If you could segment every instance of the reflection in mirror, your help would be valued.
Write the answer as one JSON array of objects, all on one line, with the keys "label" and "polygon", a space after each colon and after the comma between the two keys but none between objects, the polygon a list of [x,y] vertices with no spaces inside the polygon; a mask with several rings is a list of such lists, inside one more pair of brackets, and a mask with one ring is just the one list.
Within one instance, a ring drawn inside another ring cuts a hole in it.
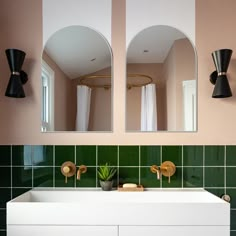
[{"label": "reflection in mirror", "polygon": [[[143,74],[151,77],[153,82],[145,86],[135,87],[127,90],[126,95],[126,131],[196,131],[196,65],[196,58],[195,51],[189,39],[181,32],[173,27],[156,25],[145,29],[136,35],[131,42],[128,48],[127,55],[127,74],[134,73]],[[127,76],[127,84],[132,83],[138,83]],[[135,78],[141,80],[144,78]]]},{"label": "reflection in mirror", "polygon": [[[97,32],[87,27],[79,26],[70,26],[62,29],[53,34],[46,43],[42,57],[42,72],[41,76],[42,82],[42,102],[41,119],[42,123],[41,128],[43,132],[52,131],[112,131],[112,88],[111,49],[107,41]],[[109,88],[102,86],[109,84]]]}]

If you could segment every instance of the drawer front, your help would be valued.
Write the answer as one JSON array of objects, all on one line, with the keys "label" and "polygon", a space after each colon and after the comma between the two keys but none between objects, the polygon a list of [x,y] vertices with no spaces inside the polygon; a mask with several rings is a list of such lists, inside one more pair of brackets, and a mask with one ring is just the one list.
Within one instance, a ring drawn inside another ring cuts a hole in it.
[{"label": "drawer front", "polygon": [[7,227],[7,235],[10,236],[63,236],[67,236],[65,235],[74,236],[117,236],[118,234],[118,227],[116,226],[12,226],[12,225]]},{"label": "drawer front", "polygon": [[138,236],[158,236],[162,235],[167,236],[198,236],[202,235],[207,236],[230,236],[230,227],[228,226],[120,226],[119,229],[119,236],[129,236],[133,235]]}]

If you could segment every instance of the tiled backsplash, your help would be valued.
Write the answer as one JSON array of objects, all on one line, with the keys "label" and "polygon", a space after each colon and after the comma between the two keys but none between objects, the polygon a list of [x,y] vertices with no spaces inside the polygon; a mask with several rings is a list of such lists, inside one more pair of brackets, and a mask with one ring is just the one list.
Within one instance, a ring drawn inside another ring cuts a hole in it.
[{"label": "tiled backsplash", "polygon": [[[226,193],[231,196],[231,235],[236,236],[236,146],[39,146],[26,146],[0,146],[0,236],[6,235],[6,202],[24,192],[34,187],[47,187],[51,188],[62,187],[71,187],[75,188],[84,187],[100,187],[97,177],[97,166],[103,164],[108,163],[113,166],[117,167],[117,173],[115,185],[130,182],[141,184],[145,187],[150,188],[181,188],[202,187],[216,195],[220,196]],[[176,173],[171,179],[170,185],[165,177],[158,181],[155,174],[151,173],[150,166],[154,164],[158,165],[167,160],[174,162],[176,166]],[[86,173],[82,175],[80,181],[76,180],[76,176],[69,178],[66,185],[64,177],[61,173],[61,164],[66,161],[71,161],[75,163],[77,167],[82,164],[86,165],[88,169]]]}]

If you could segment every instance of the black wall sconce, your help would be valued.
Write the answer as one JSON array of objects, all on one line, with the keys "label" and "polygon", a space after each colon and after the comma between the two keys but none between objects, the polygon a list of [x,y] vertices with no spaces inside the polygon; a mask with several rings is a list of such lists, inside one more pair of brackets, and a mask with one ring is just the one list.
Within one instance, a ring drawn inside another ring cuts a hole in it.
[{"label": "black wall sconce", "polygon": [[222,49],[212,52],[212,56],[216,69],[210,76],[210,82],[215,85],[212,96],[214,98],[222,98],[231,97],[232,95],[231,89],[227,78],[227,70],[230,62],[231,56],[233,51],[230,49]]},{"label": "black wall sconce", "polygon": [[26,53],[20,50],[16,49],[8,49],[5,51],[7,58],[11,73],[10,79],[5,93],[5,96],[17,98],[24,98],[25,96],[24,90],[22,85],[26,83],[28,81],[28,77],[26,73],[25,72],[21,70],[24,60]]}]

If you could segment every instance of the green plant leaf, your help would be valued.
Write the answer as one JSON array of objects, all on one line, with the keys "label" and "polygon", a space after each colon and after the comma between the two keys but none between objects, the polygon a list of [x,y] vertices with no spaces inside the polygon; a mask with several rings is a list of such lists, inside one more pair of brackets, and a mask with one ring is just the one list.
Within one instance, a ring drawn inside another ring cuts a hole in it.
[{"label": "green plant leaf", "polygon": [[112,167],[107,163],[104,165],[102,165],[98,167],[98,176],[100,180],[104,181],[108,181],[112,179],[117,171],[117,169],[113,167]]}]

